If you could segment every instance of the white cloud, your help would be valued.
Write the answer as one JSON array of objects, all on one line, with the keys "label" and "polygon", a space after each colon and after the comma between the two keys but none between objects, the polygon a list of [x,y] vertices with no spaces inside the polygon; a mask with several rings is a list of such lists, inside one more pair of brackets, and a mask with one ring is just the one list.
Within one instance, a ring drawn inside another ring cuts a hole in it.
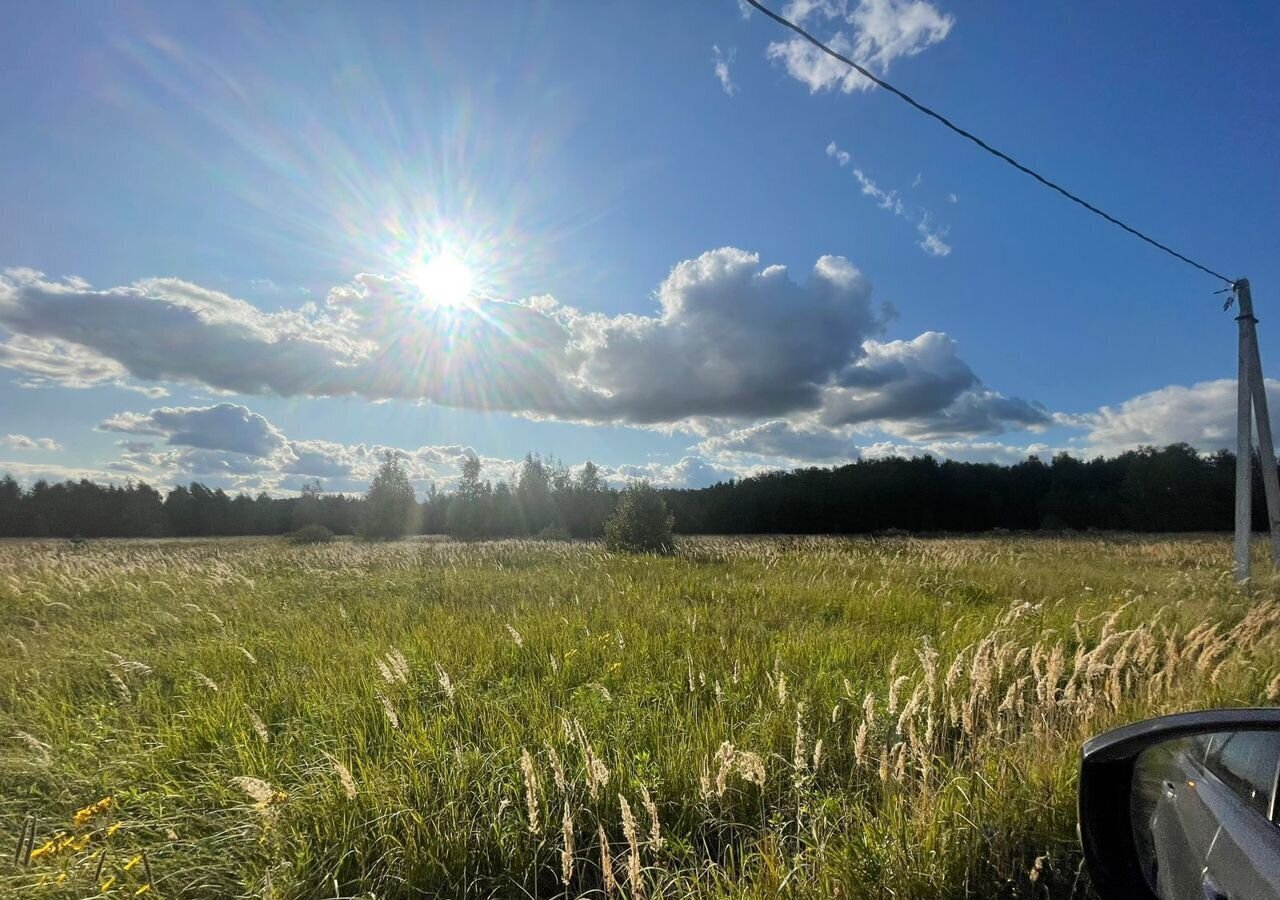
[{"label": "white cloud", "polygon": [[843,150],[839,149],[835,142],[833,141],[827,145],[826,151],[826,155],[835,159],[840,167],[844,167],[850,162],[851,158],[850,154]]},{"label": "white cloud", "polygon": [[222,403],[209,407],[156,408],[146,414],[122,413],[108,419],[99,426],[102,430],[134,434],[164,436],[169,445],[190,447],[202,450],[225,451],[257,457],[268,456],[282,449],[286,443],[284,436],[263,417],[242,406],[229,403]]},{"label": "white cloud", "polygon": [[902,458],[906,459],[928,456],[941,460],[978,463],[993,463],[1012,466],[1033,456],[1048,463],[1056,454],[1069,451],[1040,443],[1016,445],[999,442],[969,441],[935,441],[924,443],[910,443],[880,442],[862,448],[861,455],[865,459]]},{"label": "white cloud", "polygon": [[[953,16],[942,14],[934,4],[920,0],[860,0],[855,4],[845,0],[793,0],[783,9],[783,15],[812,31],[834,50],[877,74],[885,74],[894,60],[916,55],[947,37],[954,23]],[[797,35],[784,41],[770,43],[765,51],[767,59],[782,62],[790,75],[808,86],[812,93],[834,89],[847,93],[872,87],[872,82]],[[825,35],[831,26],[837,30]]]},{"label": "white cloud", "polygon": [[[872,304],[870,282],[843,256],[821,256],[803,281],[794,280],[784,265],[762,265],[758,255],[726,247],[677,264],[656,291],[657,309],[650,314],[601,315],[560,304],[548,296],[516,301],[478,300],[474,306],[449,309],[429,304],[409,283],[366,274],[330,291],[324,302],[268,314],[240,300],[169,278],[102,290],[59,282],[26,271],[0,278],[0,326],[13,333],[5,347],[38,340],[65,344],[78,362],[75,371],[38,370],[52,383],[81,384],[88,369],[111,381],[183,382],[237,395],[323,396],[355,395],[370,400],[400,399],[588,423],[612,423],[714,436],[764,420],[799,420],[818,415],[827,426],[860,425],[880,417],[900,434],[991,433],[1002,424],[1013,427],[1039,424],[1044,412],[981,387],[946,336],[926,334],[909,342],[880,342],[890,314]],[[224,403],[208,407],[167,407],[112,417],[103,429],[161,437],[172,447],[290,458],[290,473],[351,471],[286,438],[243,405]],[[891,361],[892,347],[910,346],[910,360]]]},{"label": "white cloud", "polygon": [[0,445],[16,450],[54,452],[62,450],[62,445],[50,438],[34,438],[21,434],[7,434],[0,437]]},{"label": "white cloud", "polygon": [[958,196],[954,193],[949,193],[947,198],[949,203],[954,204],[958,203]]},{"label": "white cloud", "polygon": [[[860,168],[854,167],[851,173],[860,186],[862,194],[874,200],[879,208],[903,219],[916,220],[916,230],[921,239],[916,244],[928,254],[935,257],[945,257],[951,253],[952,247],[944,239],[950,229],[944,228],[934,228],[931,224],[932,216],[926,209],[914,214],[908,211],[899,192],[883,188]],[[850,162],[850,154],[840,149],[833,140],[826,148],[826,155],[836,160],[841,168]],[[918,173],[911,187],[916,188],[924,179]]]},{"label": "white cloud", "polygon": [[826,427],[813,423],[795,423],[783,420],[771,420],[704,439],[693,448],[703,456],[717,460],[734,460],[748,457],[782,464],[823,462],[834,463],[853,461],[858,455],[851,430]]},{"label": "white cloud", "polygon": [[851,172],[860,185],[863,194],[874,199],[881,209],[892,212],[896,216],[904,216],[904,206],[900,196],[896,190],[888,191],[881,188],[859,168],[854,168]]},{"label": "white cloud", "polygon": [[931,230],[929,223],[929,218],[926,214],[917,225],[917,231],[922,238],[917,244],[931,256],[944,257],[950,254],[952,249],[943,239],[949,229]]},{"label": "white cloud", "polygon": [[602,477],[613,486],[620,487],[631,481],[646,480],[659,487],[700,488],[727,481],[741,478],[760,471],[760,467],[738,467],[715,464],[699,456],[684,456],[679,462],[673,464],[651,463],[613,467],[605,466],[601,468]]},{"label": "white cloud", "polygon": [[[1142,445],[1163,446],[1172,443],[1186,443],[1203,451],[1235,447],[1236,379],[1220,379],[1187,386],[1172,385],[1136,396],[1116,406],[1103,406],[1095,413],[1058,417],[1059,424],[1086,429],[1085,440],[1090,454],[1113,454]],[[1280,381],[1267,379],[1267,391],[1270,410],[1280,409]]]},{"label": "white cloud", "polygon": [[736,50],[731,48],[726,52],[722,52],[718,45],[713,45],[713,71],[725,94],[732,97],[738,92],[738,87],[731,77],[730,66],[735,61]]}]

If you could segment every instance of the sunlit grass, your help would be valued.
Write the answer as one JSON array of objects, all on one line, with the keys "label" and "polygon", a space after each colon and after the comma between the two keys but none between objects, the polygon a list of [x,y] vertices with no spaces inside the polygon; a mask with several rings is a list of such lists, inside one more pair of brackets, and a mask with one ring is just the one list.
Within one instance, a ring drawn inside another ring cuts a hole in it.
[{"label": "sunlit grass", "polygon": [[[296,546],[262,540],[0,544],[0,827],[11,842],[0,867],[0,895],[131,896],[147,887],[163,896],[595,896],[830,897],[1084,896],[1074,826],[1074,764],[1082,738],[1118,722],[1194,706],[1263,703],[1280,691],[1275,582],[1263,580],[1243,594],[1231,584],[1225,539],[690,540],[668,558],[614,557],[591,545],[530,542]],[[18,836],[36,822],[29,865]]]}]

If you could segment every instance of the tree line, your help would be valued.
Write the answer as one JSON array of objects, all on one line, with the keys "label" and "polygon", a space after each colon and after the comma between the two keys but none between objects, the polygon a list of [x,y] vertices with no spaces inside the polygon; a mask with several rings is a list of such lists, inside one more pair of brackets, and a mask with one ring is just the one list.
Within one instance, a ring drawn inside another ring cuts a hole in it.
[{"label": "tree line", "polygon": [[[1047,464],[1034,457],[1013,465],[935,460],[931,458],[862,460],[845,466],[771,472],[698,489],[660,490],[679,533],[867,533],[896,529],[910,532],[1091,529],[1160,532],[1228,530],[1233,522],[1235,457],[1228,450],[1205,456],[1184,443],[1159,449],[1150,447],[1085,461],[1062,453]],[[298,497],[234,495],[195,482],[162,492],[147,484],[102,485],[86,480],[35,484],[25,490],[9,475],[0,480],[0,537],[189,537],[287,534],[312,525],[335,533],[387,538],[411,533],[444,534],[467,539],[525,536],[599,538],[620,497],[590,461],[574,472],[558,461],[529,454],[511,482],[484,480],[480,459],[466,457],[456,487],[446,491],[433,486],[417,498],[400,460],[389,454],[366,496],[326,494],[318,480],[306,484]],[[1266,523],[1258,459],[1254,457],[1254,522]]]}]

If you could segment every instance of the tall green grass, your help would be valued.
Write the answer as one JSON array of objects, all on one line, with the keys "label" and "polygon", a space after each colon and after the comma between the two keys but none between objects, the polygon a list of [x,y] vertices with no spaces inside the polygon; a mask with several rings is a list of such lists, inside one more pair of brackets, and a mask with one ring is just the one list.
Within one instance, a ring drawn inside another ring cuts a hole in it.
[{"label": "tall green grass", "polygon": [[290,545],[255,540],[0,544],[0,829],[11,843],[0,866],[0,896],[501,897],[1087,897],[1074,828],[1075,765],[1080,742],[1095,731],[1149,715],[1194,707],[1267,703],[1280,695],[1277,582],[1263,578],[1245,592],[1232,585],[1225,540],[1085,538],[688,540],[669,558],[613,556],[592,545],[545,542]]}]

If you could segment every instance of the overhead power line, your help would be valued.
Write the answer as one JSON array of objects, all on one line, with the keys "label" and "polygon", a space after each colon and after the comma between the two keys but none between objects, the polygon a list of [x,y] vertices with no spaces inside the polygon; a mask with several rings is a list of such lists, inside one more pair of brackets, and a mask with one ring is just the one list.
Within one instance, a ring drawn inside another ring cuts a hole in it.
[{"label": "overhead power line", "polygon": [[797,24],[776,13],[756,0],[745,1],[778,23],[791,30],[828,55],[847,65],[875,84],[896,96],[917,110],[936,120],[949,129],[1049,188],[1136,237],[1203,272],[1232,285],[1237,281],[1217,272],[1160,242],[1102,210],[989,144],[970,132],[960,127],[941,114],[919,102],[906,93],[878,77],[864,67],[829,47]]}]

